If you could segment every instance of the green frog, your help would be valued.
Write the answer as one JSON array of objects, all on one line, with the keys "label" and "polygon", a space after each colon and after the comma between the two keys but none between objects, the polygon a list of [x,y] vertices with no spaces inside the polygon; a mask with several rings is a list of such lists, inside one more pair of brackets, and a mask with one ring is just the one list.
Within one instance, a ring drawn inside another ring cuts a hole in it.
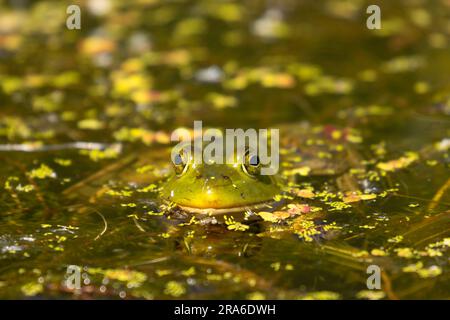
[{"label": "green frog", "polygon": [[190,156],[185,159],[179,153],[174,164],[175,173],[165,184],[162,189],[161,196],[165,199],[178,205],[182,210],[195,213],[219,214],[223,213],[242,212],[248,210],[264,208],[280,191],[279,182],[275,176],[261,174],[260,170],[261,164],[258,160],[254,161],[245,160],[241,163],[227,163],[223,164],[211,163],[195,164]]},{"label": "green frog", "polygon": [[[274,202],[274,198],[282,193],[282,186],[287,185],[286,177],[282,178],[282,175],[261,175],[261,164],[258,159],[250,159],[246,156],[244,161],[228,164],[205,163],[197,164],[192,161],[192,157],[181,154],[176,155],[174,163],[174,173],[162,187],[161,196],[164,200],[175,204],[184,211],[192,213],[213,215],[225,213],[242,212],[252,210],[260,210],[271,207]],[[282,161],[285,166],[282,171],[292,173],[288,180],[295,183],[297,177],[296,169],[304,169],[297,171],[311,177],[327,177],[336,176],[337,185],[339,189],[353,190],[359,188],[344,174],[350,166],[356,167],[359,163],[359,159],[355,159],[342,131],[323,128],[314,133],[309,125],[297,125],[284,126],[281,131]]]}]

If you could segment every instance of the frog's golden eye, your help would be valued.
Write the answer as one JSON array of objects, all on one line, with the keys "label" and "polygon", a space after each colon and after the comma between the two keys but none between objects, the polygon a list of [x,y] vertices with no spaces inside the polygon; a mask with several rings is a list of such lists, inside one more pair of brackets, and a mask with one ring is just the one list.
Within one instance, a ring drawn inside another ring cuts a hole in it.
[{"label": "frog's golden eye", "polygon": [[173,159],[173,163],[175,171],[177,175],[182,175],[187,169],[187,161],[185,156],[182,152],[177,154],[176,154]]},{"label": "frog's golden eye", "polygon": [[260,160],[258,156],[254,154],[250,154],[250,153],[251,152],[247,151],[244,158],[244,161],[242,165],[243,171],[252,176],[255,176],[260,174],[261,170],[261,164]]}]

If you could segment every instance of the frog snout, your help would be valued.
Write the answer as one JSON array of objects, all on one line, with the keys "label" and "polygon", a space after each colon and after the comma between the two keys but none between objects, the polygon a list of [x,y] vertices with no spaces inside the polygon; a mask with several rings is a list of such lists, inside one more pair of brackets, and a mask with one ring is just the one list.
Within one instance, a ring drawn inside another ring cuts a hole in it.
[{"label": "frog snout", "polygon": [[208,188],[227,187],[233,184],[233,183],[230,177],[226,175],[212,175],[208,176],[207,174],[203,175],[199,178],[203,181],[205,187]]}]

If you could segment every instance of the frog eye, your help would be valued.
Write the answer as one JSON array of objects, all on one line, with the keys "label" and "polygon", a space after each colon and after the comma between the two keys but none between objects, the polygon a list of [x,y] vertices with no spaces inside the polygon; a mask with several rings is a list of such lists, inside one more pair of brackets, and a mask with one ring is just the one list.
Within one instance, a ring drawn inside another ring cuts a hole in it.
[{"label": "frog eye", "polygon": [[179,175],[183,174],[187,169],[187,162],[185,156],[182,154],[184,153],[177,153],[173,158],[173,163],[176,174]]},{"label": "frog eye", "polygon": [[244,159],[244,163],[242,165],[243,171],[252,176],[255,176],[260,174],[261,167],[261,163],[259,157],[256,155],[252,155],[247,151]]}]

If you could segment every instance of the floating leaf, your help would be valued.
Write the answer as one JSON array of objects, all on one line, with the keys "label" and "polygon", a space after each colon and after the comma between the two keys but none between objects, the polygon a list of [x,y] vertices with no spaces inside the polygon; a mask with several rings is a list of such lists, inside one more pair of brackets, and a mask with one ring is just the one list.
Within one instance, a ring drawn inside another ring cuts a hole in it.
[{"label": "floating leaf", "polygon": [[405,168],[412,164],[414,162],[418,160],[419,158],[418,154],[414,152],[407,152],[404,156],[397,159],[386,162],[381,162],[377,164],[377,168],[378,168],[384,171],[388,171],[390,172]]},{"label": "floating leaf", "polygon": [[39,168],[31,170],[28,174],[29,177],[32,178],[40,179],[51,178],[55,178],[56,176],[56,174],[51,168],[44,164],[41,164],[41,165]]},{"label": "floating leaf", "polygon": [[368,194],[359,194],[357,193],[353,192],[351,193],[347,193],[346,196],[343,197],[343,202],[348,203],[350,203],[357,202],[365,200],[371,200],[376,199],[377,195],[372,193]]},{"label": "floating leaf", "polygon": [[170,295],[174,297],[179,297],[185,294],[186,292],[186,290],[183,284],[180,283],[175,281],[169,281],[166,285],[164,291],[165,294]]}]

